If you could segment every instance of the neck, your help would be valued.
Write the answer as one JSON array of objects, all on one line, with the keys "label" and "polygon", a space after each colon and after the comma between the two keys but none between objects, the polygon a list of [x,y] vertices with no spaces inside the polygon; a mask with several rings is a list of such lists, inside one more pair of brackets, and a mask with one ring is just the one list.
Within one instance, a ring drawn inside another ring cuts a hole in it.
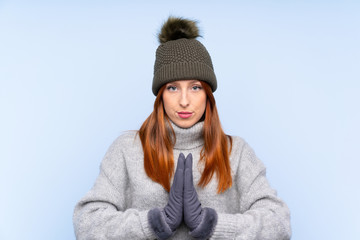
[{"label": "neck", "polygon": [[204,144],[203,133],[203,128],[204,122],[199,122],[195,124],[189,128],[182,128],[171,122],[172,127],[175,133],[176,139],[175,146],[174,144],[174,149],[181,149],[179,150],[191,149],[196,148],[203,145]]}]

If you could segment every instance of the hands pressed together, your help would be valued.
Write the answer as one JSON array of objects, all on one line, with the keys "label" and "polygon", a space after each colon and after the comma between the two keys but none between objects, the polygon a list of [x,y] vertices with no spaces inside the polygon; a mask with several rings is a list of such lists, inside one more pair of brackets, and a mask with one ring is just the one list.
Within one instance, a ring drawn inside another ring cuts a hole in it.
[{"label": "hands pressed together", "polygon": [[211,208],[202,208],[201,204],[199,200],[193,183],[192,166],[192,156],[191,152],[185,159],[184,153],[180,153],[178,160],[176,172],[175,172],[173,184],[170,190],[170,194],[168,203],[163,209],[157,208],[150,210],[148,216],[150,225],[159,239],[166,239],[173,235],[173,234],[183,221],[190,230],[190,235],[197,239],[206,239],[210,237],[214,229],[217,222],[217,214],[215,210]]}]

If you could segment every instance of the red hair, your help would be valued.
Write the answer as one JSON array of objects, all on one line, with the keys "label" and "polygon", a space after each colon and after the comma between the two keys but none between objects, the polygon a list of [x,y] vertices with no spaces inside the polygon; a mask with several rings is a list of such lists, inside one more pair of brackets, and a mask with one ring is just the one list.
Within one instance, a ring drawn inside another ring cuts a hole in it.
[{"label": "red hair", "polygon": [[[154,110],[142,125],[138,133],[141,141],[144,154],[144,166],[146,174],[154,181],[162,185],[166,191],[170,192],[170,181],[174,173],[174,168],[173,149],[174,145],[173,136],[175,137],[175,133],[171,126],[170,121],[164,111],[162,95],[165,89],[165,85],[160,88],[154,104]],[[204,187],[209,183],[215,172],[218,182],[217,193],[223,192],[232,186],[231,170],[229,157],[231,152],[232,144],[232,138],[223,132],[219,118],[214,97],[211,88],[207,83],[200,81],[202,86],[206,93],[207,98],[203,129],[204,145],[200,154],[200,162],[204,163],[203,171],[198,185]]]}]

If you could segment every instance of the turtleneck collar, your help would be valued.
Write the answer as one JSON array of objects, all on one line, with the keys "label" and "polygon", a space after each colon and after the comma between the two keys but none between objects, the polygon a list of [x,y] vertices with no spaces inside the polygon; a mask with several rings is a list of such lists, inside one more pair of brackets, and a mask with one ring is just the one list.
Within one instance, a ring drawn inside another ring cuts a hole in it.
[{"label": "turtleneck collar", "polygon": [[174,149],[185,150],[193,149],[203,145],[204,144],[203,133],[203,128],[204,122],[199,122],[193,125],[192,127],[188,128],[181,128],[177,126],[177,125],[170,121],[175,133],[176,137],[176,141],[174,147]]}]

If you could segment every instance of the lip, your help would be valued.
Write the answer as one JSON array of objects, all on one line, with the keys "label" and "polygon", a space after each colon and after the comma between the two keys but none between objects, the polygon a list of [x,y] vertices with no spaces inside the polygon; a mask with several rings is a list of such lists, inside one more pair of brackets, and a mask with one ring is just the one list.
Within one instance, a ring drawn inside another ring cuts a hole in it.
[{"label": "lip", "polygon": [[191,112],[177,112],[178,116],[181,118],[185,119],[190,117],[194,114]]}]

